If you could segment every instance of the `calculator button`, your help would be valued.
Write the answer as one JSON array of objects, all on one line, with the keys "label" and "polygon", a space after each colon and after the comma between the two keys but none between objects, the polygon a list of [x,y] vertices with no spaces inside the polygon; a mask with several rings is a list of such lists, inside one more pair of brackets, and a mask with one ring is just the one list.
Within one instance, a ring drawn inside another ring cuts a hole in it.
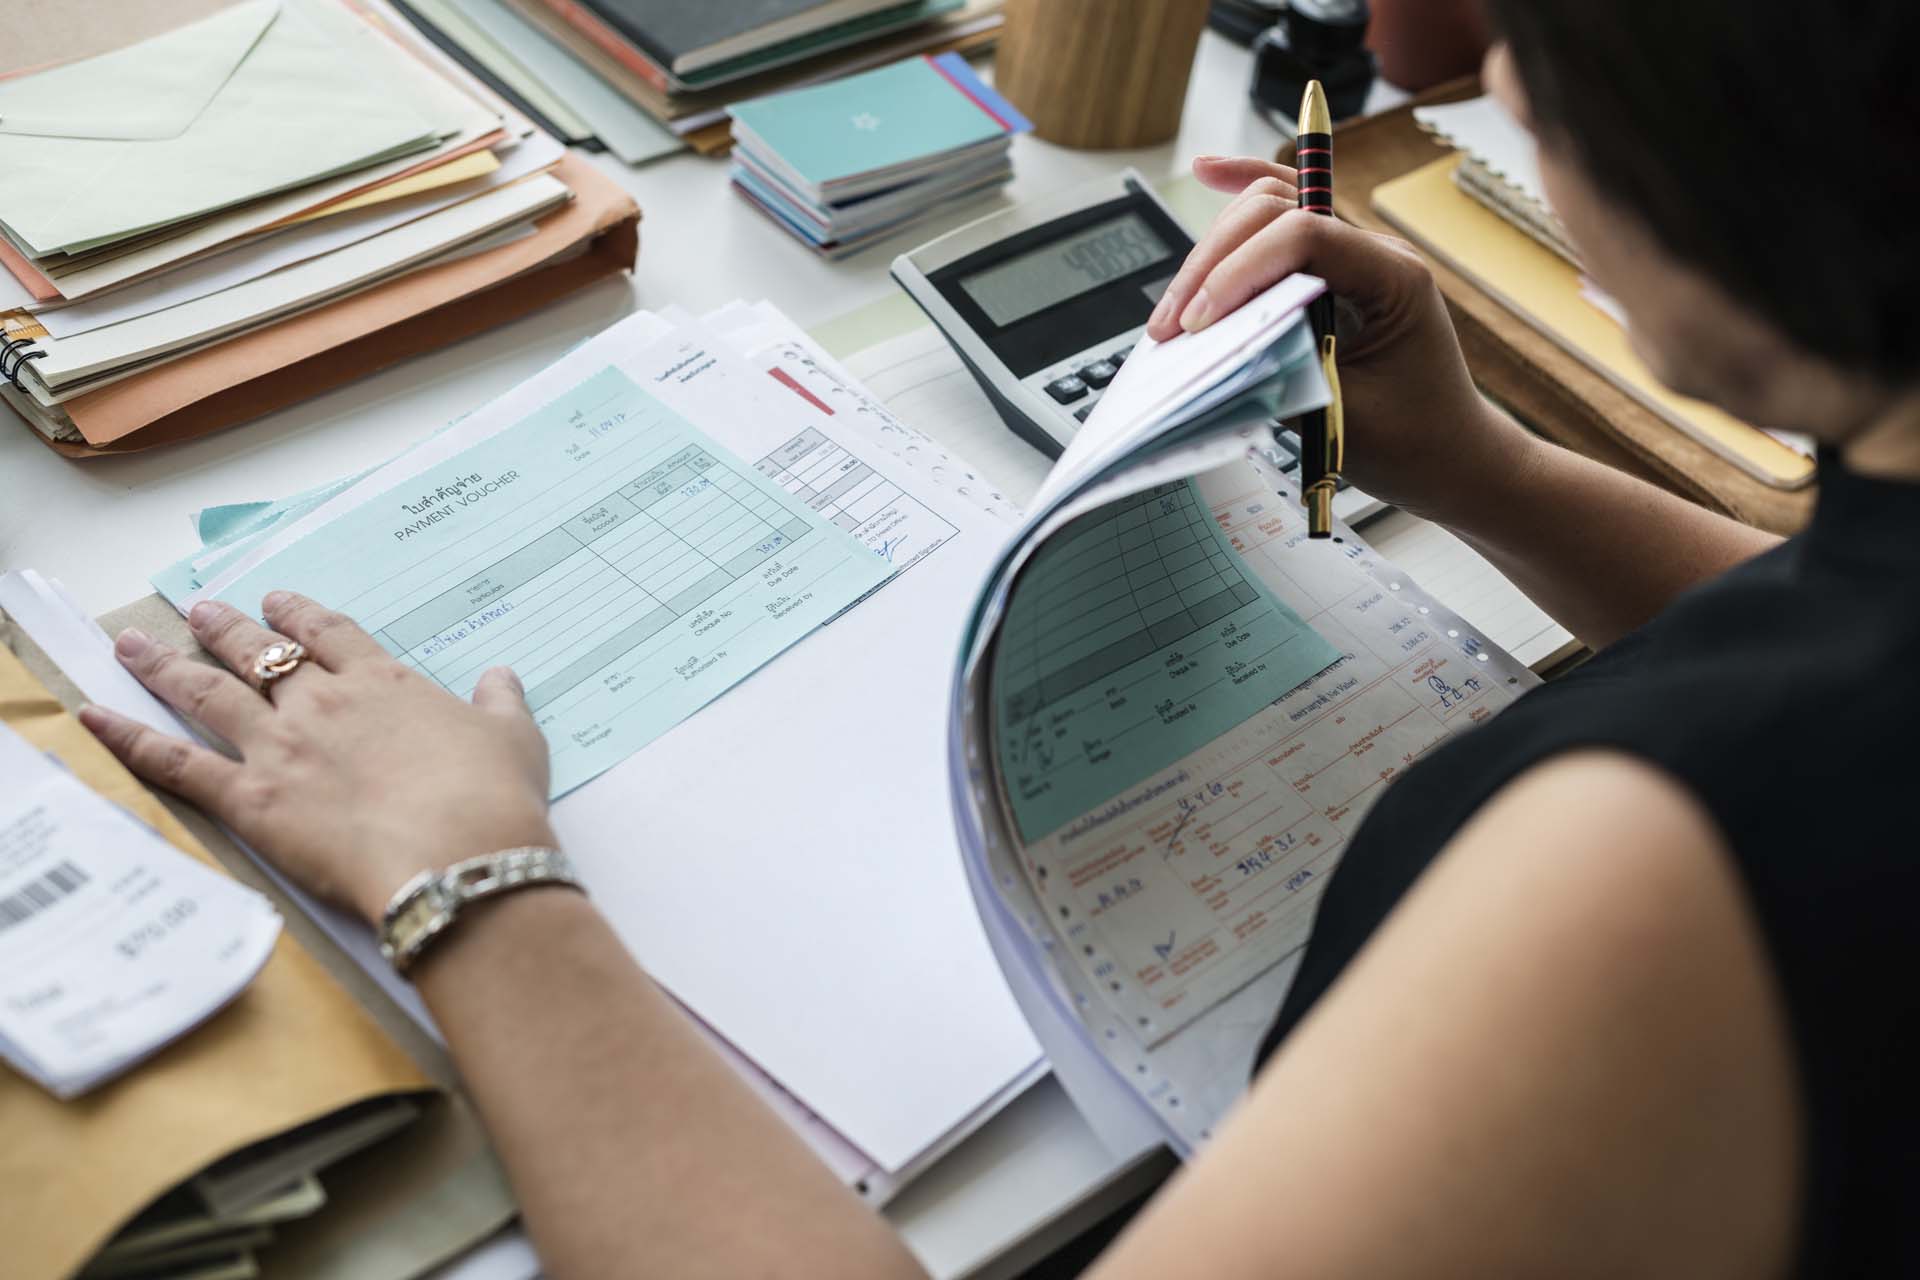
[{"label": "calculator button", "polygon": [[1045,390],[1057,403],[1066,404],[1079,399],[1088,394],[1088,384],[1079,377],[1072,374],[1068,374],[1047,384]]},{"label": "calculator button", "polygon": [[1130,346],[1122,350],[1118,351],[1107,357],[1107,362],[1116,367],[1116,368],[1124,364],[1125,360],[1130,354],[1134,347]]},{"label": "calculator button", "polygon": [[1111,361],[1102,360],[1090,364],[1078,370],[1078,376],[1089,385],[1097,389],[1106,387],[1113,379],[1119,370]]},{"label": "calculator button", "polygon": [[1074,416],[1077,421],[1084,423],[1093,410],[1094,406],[1090,404],[1074,412]]}]

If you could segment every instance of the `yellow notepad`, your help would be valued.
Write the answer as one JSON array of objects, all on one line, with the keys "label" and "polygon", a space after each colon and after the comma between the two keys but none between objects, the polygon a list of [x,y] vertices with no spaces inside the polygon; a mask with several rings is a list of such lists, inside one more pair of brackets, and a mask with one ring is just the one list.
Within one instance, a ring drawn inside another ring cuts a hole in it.
[{"label": "yellow notepad", "polygon": [[1573,266],[1460,191],[1452,177],[1460,158],[1455,154],[1375,187],[1371,204],[1382,217],[1658,416],[1762,483],[1781,489],[1801,488],[1815,477],[1813,460],[1759,430],[1703,402],[1675,394],[1660,383],[1632,350],[1622,327],[1581,295],[1581,276]]},{"label": "yellow notepad", "polygon": [[463,155],[408,177],[403,177],[286,220],[277,226],[290,226],[468,181],[488,175],[500,167],[500,161],[494,151],[480,150]]}]

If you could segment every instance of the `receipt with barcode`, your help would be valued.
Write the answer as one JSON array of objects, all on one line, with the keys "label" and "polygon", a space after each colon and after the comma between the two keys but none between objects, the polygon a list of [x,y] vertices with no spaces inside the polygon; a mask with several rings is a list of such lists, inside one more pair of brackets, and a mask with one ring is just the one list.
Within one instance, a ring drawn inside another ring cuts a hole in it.
[{"label": "receipt with barcode", "polygon": [[0,725],[0,1058],[59,1098],[72,1098],[119,1074],[204,1022],[240,993],[266,963],[282,924],[267,899],[177,850],[150,828],[87,787],[56,761]]}]

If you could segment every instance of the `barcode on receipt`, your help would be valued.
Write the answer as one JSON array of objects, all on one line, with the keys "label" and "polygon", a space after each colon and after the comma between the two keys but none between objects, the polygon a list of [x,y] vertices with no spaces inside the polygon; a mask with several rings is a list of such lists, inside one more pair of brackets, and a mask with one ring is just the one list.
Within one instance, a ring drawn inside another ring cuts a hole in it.
[{"label": "barcode on receipt", "polygon": [[63,861],[12,894],[0,898],[0,933],[23,922],[75,892],[89,881],[86,873],[69,861]]}]

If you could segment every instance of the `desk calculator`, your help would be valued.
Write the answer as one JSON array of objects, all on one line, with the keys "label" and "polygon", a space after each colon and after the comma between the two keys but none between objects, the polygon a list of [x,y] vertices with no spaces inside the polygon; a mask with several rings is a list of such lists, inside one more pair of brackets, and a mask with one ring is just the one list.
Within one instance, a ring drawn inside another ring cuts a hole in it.
[{"label": "desk calculator", "polygon": [[[1058,457],[1142,336],[1153,309],[1194,243],[1170,210],[1130,167],[1101,180],[986,216],[894,259],[891,274],[938,327],[1011,430],[1050,457]],[[1335,514],[1352,524],[1384,508],[1359,490],[1344,487],[1335,499]],[[1279,434],[1273,460],[1286,471],[1298,466],[1299,441],[1288,432]]]}]

